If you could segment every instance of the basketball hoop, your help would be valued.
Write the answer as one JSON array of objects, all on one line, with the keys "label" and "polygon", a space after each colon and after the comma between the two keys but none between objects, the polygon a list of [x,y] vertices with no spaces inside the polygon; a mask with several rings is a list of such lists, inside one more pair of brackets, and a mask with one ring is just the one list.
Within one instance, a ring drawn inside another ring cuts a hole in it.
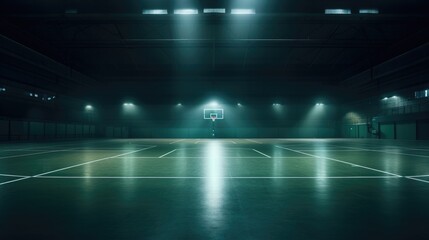
[{"label": "basketball hoop", "polygon": [[217,119],[217,115],[213,114],[214,115],[210,115],[210,119],[211,118],[213,122]]}]

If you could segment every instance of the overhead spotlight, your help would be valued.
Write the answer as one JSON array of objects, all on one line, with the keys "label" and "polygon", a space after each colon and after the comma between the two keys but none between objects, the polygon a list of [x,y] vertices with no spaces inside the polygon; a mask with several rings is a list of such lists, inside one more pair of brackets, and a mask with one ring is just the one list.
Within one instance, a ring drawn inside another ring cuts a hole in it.
[{"label": "overhead spotlight", "polygon": [[183,105],[179,102],[178,104],[177,102],[177,106],[181,106]]},{"label": "overhead spotlight", "polygon": [[317,106],[323,106],[325,104],[321,103],[316,103]]},{"label": "overhead spotlight", "polygon": [[388,97],[385,97],[381,100],[388,100]]},{"label": "overhead spotlight", "polygon": [[198,9],[175,9],[174,12],[174,14],[183,15],[189,15],[198,14]]},{"label": "overhead spotlight", "polygon": [[237,106],[242,106],[242,104],[241,103],[237,103]]},{"label": "overhead spotlight", "polygon": [[360,9],[359,12],[361,14],[378,14],[379,12],[379,10],[377,9]]},{"label": "overhead spotlight", "polygon": [[6,90],[6,88],[0,88],[0,92],[5,92]]},{"label": "overhead spotlight", "polygon": [[168,14],[168,10],[166,9],[143,9],[142,12],[142,14],[147,15],[161,15]]},{"label": "overhead spotlight", "polygon": [[203,11],[203,13],[210,14],[222,14],[226,13],[226,12],[225,8],[204,8]]},{"label": "overhead spotlight", "polygon": [[351,10],[349,9],[325,9],[325,14],[341,14],[339,15],[346,14],[351,14]]},{"label": "overhead spotlight", "polygon": [[231,14],[238,15],[248,15],[255,14],[255,10],[253,9],[231,9]]},{"label": "overhead spotlight", "polygon": [[212,103],[211,101],[209,105],[215,107],[219,106],[219,105],[216,101],[212,101]]},{"label": "overhead spotlight", "polygon": [[88,111],[93,109],[91,105],[90,106],[89,104],[85,106],[85,110],[89,110]]},{"label": "overhead spotlight", "polygon": [[129,102],[127,102],[122,105],[126,106],[134,106],[134,104]]}]

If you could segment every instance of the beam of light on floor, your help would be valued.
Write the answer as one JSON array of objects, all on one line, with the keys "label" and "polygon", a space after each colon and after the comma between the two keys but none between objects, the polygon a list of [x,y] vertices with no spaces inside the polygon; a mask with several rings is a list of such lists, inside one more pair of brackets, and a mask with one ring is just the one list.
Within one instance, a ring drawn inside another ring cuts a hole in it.
[{"label": "beam of light on floor", "polygon": [[205,173],[204,173],[207,178],[205,180],[205,187],[204,191],[205,199],[205,204],[208,212],[206,216],[207,224],[211,227],[221,227],[218,225],[222,223],[223,213],[222,207],[223,205],[224,195],[223,191],[224,185],[224,168],[225,170],[223,154],[224,156],[224,150],[220,142],[216,140],[211,140],[206,148],[207,157],[204,168],[205,168]]}]

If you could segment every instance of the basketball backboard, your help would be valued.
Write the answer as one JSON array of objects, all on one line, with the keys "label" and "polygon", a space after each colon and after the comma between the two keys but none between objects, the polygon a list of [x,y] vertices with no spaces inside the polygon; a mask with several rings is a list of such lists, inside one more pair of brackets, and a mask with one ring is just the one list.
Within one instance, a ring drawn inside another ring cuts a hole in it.
[{"label": "basketball backboard", "polygon": [[214,121],[217,119],[224,119],[224,109],[217,108],[215,109],[204,109],[204,119],[210,119]]}]

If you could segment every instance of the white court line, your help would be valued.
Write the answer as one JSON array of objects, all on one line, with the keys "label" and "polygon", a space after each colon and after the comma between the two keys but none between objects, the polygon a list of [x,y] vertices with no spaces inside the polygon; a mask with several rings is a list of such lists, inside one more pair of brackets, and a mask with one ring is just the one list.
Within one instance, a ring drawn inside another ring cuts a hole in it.
[{"label": "white court line", "polygon": [[186,140],[184,139],[179,139],[181,140],[177,140],[169,143],[170,144],[172,144],[182,141]]},{"label": "white court line", "polygon": [[178,176],[41,176],[34,178],[57,179],[377,179],[396,178],[400,178],[395,176],[331,176],[333,177],[327,176],[302,177],[298,176],[284,177],[278,176],[280,177],[270,176],[263,177],[257,176],[235,176],[237,177],[231,176],[220,177],[194,176],[182,176],[184,177]]},{"label": "white court line", "polygon": [[[164,157],[162,158],[175,159],[199,159],[210,158],[210,156],[201,156],[199,157]],[[268,157],[234,157],[222,156],[223,159],[247,159],[258,158],[262,158],[264,159]],[[270,158],[279,159],[303,159],[315,158],[313,157],[272,157]],[[147,159],[160,158],[158,157],[130,157],[124,156],[126,157],[119,157],[117,158],[124,159]]]},{"label": "white court line", "polygon": [[254,151],[268,158],[270,158],[272,157],[259,151],[255,149],[251,149]]},{"label": "white court line", "polygon": [[177,150],[179,149],[175,149],[162,155],[157,158],[162,158],[176,151]]},{"label": "white court line", "polygon": [[7,174],[0,174],[0,176],[9,177],[16,177],[20,178],[31,177],[29,176],[19,175]]},{"label": "white court line", "polygon": [[4,159],[13,158],[29,156],[36,155],[52,153],[59,152],[63,152],[72,150],[74,149],[63,149],[59,150],[54,150],[42,152],[33,153],[23,154],[18,155],[6,156],[0,157],[0,159]]},{"label": "white court line", "polygon": [[152,146],[150,147],[149,147],[133,151],[117,155],[109,157],[107,157],[83,163],[70,166],[58,169],[43,173],[32,176],[33,177],[37,177],[49,174],[55,172],[57,172],[73,168],[85,165],[90,164],[97,162],[122,156],[138,152],[142,151],[156,147],[157,146]]},{"label": "white court line", "polygon": [[248,141],[255,143],[262,144],[262,142],[257,141],[250,139],[245,139]]},{"label": "white court line", "polygon": [[343,149],[298,149],[294,148],[295,150],[304,151],[312,151],[319,152],[324,151],[322,152],[327,151],[337,151],[352,152],[362,151],[363,150]]},{"label": "white court line", "polygon": [[[42,148],[43,151],[43,148],[57,147],[68,146],[73,145],[82,144],[82,142],[70,142],[68,143],[57,144],[45,143],[42,144],[50,144],[47,146],[48,145],[42,146],[30,147],[18,149],[19,148],[11,149],[9,150],[18,150],[16,151],[23,150],[40,149]],[[96,142],[100,142],[100,140],[94,140],[85,142],[84,143]]]},{"label": "white court line", "polygon": [[142,151],[156,147],[157,146],[152,146],[150,147],[141,149],[125,153],[109,157],[102,158],[87,162],[66,167],[54,170],[47,172],[42,173],[35,175],[17,179],[1,183],[0,184],[1,185],[3,185],[19,181],[25,180],[31,178],[35,178],[43,176],[48,174],[65,170],[81,166],[94,163],[97,162],[122,156]]},{"label": "white court line", "polygon": [[396,174],[384,171],[377,169],[372,168],[363,166],[361,165],[355,164],[348,162],[332,158],[328,157],[321,157],[316,155],[310,154],[292,149],[279,146],[275,146],[278,148],[279,148],[302,154],[304,155],[311,156],[317,158],[329,160],[342,163],[345,164],[355,167],[358,167],[370,170],[387,174],[399,177],[403,177],[403,176]]},{"label": "white court line", "polygon": [[234,141],[230,140],[233,144],[238,144]]},{"label": "white court line", "polygon": [[405,177],[405,178],[417,181],[427,183],[429,183],[429,181],[416,178],[412,177]]},{"label": "white court line", "polygon": [[429,177],[429,175],[415,175],[413,176],[405,176],[408,177]]},{"label": "white court line", "polygon": [[392,154],[402,155],[418,157],[429,158],[429,156],[427,155],[422,155],[412,154],[402,153],[387,151],[382,150],[368,149],[364,148],[350,147],[343,147],[345,148],[354,149],[364,151],[369,151],[385,153]]},{"label": "white court line", "polygon": [[25,180],[33,177],[23,177],[25,178],[21,178],[5,182],[0,183],[0,185],[4,185],[15,182]]}]

